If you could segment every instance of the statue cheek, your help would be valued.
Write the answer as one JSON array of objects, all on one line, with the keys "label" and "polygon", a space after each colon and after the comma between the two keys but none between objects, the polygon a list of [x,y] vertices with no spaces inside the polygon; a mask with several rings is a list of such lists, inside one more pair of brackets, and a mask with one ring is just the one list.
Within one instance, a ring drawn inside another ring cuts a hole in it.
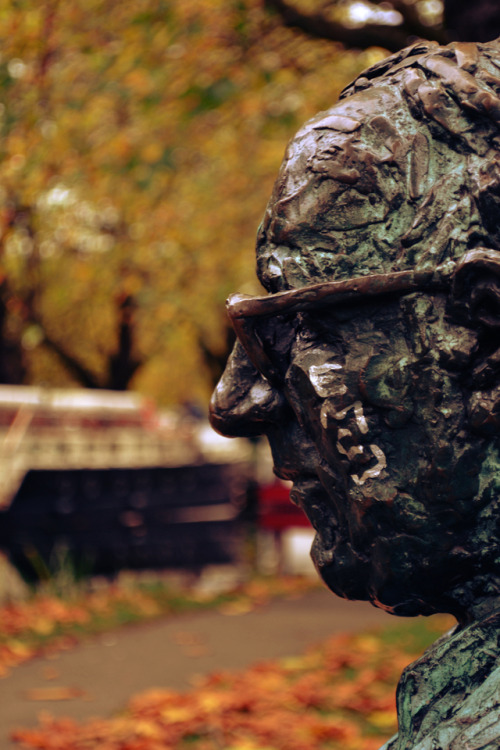
[{"label": "statue cheek", "polygon": [[468,420],[471,429],[478,434],[488,437],[492,437],[496,435],[500,435],[500,385],[489,391],[480,391],[473,393],[467,405]]},{"label": "statue cheek", "polygon": [[302,424],[309,424],[316,433],[321,430],[321,408],[324,403],[334,401],[339,410],[352,403],[343,367],[339,361],[332,358],[325,358],[325,353],[312,351],[295,358],[288,371],[286,379],[286,391],[287,397]]},{"label": "statue cheek", "polygon": [[396,428],[401,427],[407,423],[413,414],[413,402],[411,396],[412,372],[407,358],[390,357],[384,354],[376,354],[371,356],[359,376],[359,390],[364,400],[375,406],[384,410],[384,420],[389,427]]},{"label": "statue cheek", "polygon": [[346,383],[342,365],[337,362],[328,362],[317,365],[311,365],[308,370],[308,376],[312,386],[317,395],[321,398],[336,397],[340,397],[346,394],[348,389]]}]

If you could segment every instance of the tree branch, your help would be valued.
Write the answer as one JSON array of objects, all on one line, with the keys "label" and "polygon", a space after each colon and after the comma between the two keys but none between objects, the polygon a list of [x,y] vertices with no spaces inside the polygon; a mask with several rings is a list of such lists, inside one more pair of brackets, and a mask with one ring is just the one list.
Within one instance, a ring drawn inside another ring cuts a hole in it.
[{"label": "tree branch", "polygon": [[44,337],[42,343],[54,353],[58,356],[61,361],[68,371],[73,374],[83,387],[96,389],[103,387],[94,374],[83,365],[74,357],[70,354],[57,342],[46,333],[45,329],[38,320],[32,321],[42,328]]},{"label": "tree branch", "polygon": [[[429,40],[437,41],[444,44],[449,43],[448,35],[441,25],[427,25],[422,22],[421,17],[418,11],[418,3],[410,3],[405,0],[390,0],[390,3],[396,11],[400,13],[403,18],[403,26],[407,29],[410,34]],[[372,4],[380,5],[386,2],[386,0],[370,0]]]},{"label": "tree branch", "polygon": [[[357,27],[351,27],[325,17],[321,12],[315,13],[307,13],[290,4],[285,0],[265,0],[266,6],[279,14],[285,26],[299,29],[313,37],[325,39],[342,43],[345,47],[364,49],[371,46],[380,46],[391,52],[395,52],[407,45],[411,40],[411,36],[422,36],[428,40],[443,41],[444,37],[442,30],[431,27],[427,27],[419,23],[417,27],[410,26],[409,22],[399,26],[392,26],[380,24],[367,24]],[[398,3],[398,10],[403,13]],[[409,19],[406,11],[405,18]]]}]

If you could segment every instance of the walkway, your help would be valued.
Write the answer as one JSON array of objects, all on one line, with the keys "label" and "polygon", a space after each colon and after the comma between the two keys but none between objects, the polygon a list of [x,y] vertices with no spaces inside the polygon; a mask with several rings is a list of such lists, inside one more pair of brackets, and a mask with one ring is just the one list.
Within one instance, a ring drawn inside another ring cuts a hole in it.
[{"label": "walkway", "polygon": [[9,731],[17,726],[34,726],[37,722],[37,714],[43,710],[57,716],[69,716],[81,721],[96,716],[106,716],[123,708],[131,696],[154,687],[168,687],[181,690],[188,689],[195,676],[219,670],[238,670],[258,661],[300,653],[310,645],[326,638],[336,632],[357,630],[394,623],[394,618],[368,604],[343,601],[324,590],[316,590],[294,600],[276,600],[262,608],[232,616],[215,611],[184,615],[122,629],[85,643],[70,651],[61,653],[55,659],[40,658],[16,668],[10,675],[0,681],[0,748],[7,750],[20,747],[8,741]]}]

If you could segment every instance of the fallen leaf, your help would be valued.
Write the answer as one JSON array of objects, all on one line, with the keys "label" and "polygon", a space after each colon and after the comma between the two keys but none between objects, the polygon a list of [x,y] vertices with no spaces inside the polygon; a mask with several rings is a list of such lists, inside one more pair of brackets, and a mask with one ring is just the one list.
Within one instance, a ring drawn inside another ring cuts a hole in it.
[{"label": "fallen leaf", "polygon": [[225,615],[234,616],[238,615],[242,615],[252,611],[253,607],[251,601],[247,600],[236,600],[236,601],[225,604],[219,607],[219,612]]},{"label": "fallen leaf", "polygon": [[43,670],[43,676],[45,680],[51,680],[58,679],[60,675],[60,672],[53,667],[49,666],[45,666]]}]

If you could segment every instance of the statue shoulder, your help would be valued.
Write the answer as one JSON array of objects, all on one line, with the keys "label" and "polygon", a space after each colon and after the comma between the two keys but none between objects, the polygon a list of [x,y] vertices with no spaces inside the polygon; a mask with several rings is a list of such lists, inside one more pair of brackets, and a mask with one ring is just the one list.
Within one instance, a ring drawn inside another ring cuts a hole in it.
[{"label": "statue shoulder", "polygon": [[441,638],[418,660],[412,664],[404,671],[398,689],[398,712],[400,724],[399,734],[390,740],[381,750],[463,750],[468,747],[486,750],[500,747],[500,655],[498,651],[499,613],[463,629],[452,632]]}]

